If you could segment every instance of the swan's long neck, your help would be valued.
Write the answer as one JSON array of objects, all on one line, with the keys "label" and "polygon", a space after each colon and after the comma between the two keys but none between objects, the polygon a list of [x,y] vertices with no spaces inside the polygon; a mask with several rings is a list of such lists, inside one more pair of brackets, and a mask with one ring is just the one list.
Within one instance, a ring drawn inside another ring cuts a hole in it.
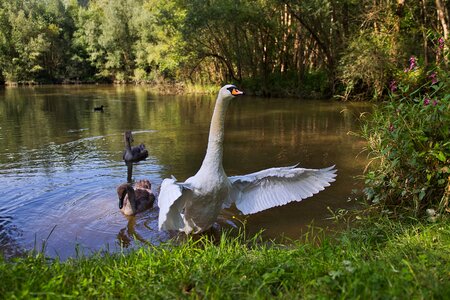
[{"label": "swan's long neck", "polygon": [[216,102],[211,122],[208,143],[206,154],[202,164],[201,169],[205,168],[209,169],[213,169],[217,170],[222,168],[223,145],[224,135],[224,127],[226,111],[228,107],[229,101],[220,99],[220,95],[216,101]]},{"label": "swan's long neck", "polygon": [[129,186],[127,188],[128,199],[131,209],[134,215],[134,212],[135,214],[137,209],[136,202],[135,193],[133,188]]},{"label": "swan's long neck", "polygon": [[125,134],[125,147],[127,150],[131,150],[131,140],[130,142],[131,137],[127,134]]}]

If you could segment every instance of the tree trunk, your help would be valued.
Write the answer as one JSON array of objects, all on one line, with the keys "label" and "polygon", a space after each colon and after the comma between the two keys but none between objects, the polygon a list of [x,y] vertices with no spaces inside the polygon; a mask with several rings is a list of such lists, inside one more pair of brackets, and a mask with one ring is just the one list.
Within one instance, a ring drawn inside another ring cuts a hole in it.
[{"label": "tree trunk", "polygon": [[445,0],[435,0],[438,19],[441,24],[443,32],[443,36],[446,41],[447,41],[449,34],[448,20],[449,18],[448,14],[448,10],[445,5]]},{"label": "tree trunk", "polygon": [[[437,17],[442,27],[443,36],[445,43],[443,49],[439,49],[436,60],[439,61],[439,56],[441,52],[445,53],[447,49],[446,42],[448,41],[449,33],[449,25],[448,23],[449,19],[448,10],[446,6],[445,0],[435,0],[436,6]],[[444,55],[443,57],[445,65],[447,65],[447,57]]]},{"label": "tree trunk", "polygon": [[[426,0],[422,0],[421,3],[422,18],[421,30],[422,32],[423,46],[424,66],[426,67],[428,64],[428,41],[426,25],[427,27],[427,21]],[[440,0],[435,0],[438,1]]]},{"label": "tree trunk", "polygon": [[320,50],[321,54],[325,56],[324,60],[327,67],[328,74],[328,78],[330,85],[331,92],[334,93],[335,85],[336,74],[335,65],[335,58],[330,45],[327,40],[324,40],[320,38],[318,33],[314,30],[310,24],[308,24],[302,14],[294,11],[287,0],[283,0],[283,2],[286,6],[291,14],[301,25],[304,28],[308,31]]}]

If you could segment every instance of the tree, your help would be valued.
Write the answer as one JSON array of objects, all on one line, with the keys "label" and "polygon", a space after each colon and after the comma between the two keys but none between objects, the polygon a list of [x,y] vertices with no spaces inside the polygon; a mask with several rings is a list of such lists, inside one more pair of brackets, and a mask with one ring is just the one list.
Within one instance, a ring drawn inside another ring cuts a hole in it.
[{"label": "tree", "polygon": [[61,81],[68,75],[66,70],[70,63],[72,34],[74,30],[74,21],[67,12],[65,6],[61,0],[47,0],[43,1],[35,0],[18,1],[12,0],[5,0],[0,9],[0,21],[2,25],[0,31],[0,62],[3,73],[8,81],[31,81],[50,82]]}]

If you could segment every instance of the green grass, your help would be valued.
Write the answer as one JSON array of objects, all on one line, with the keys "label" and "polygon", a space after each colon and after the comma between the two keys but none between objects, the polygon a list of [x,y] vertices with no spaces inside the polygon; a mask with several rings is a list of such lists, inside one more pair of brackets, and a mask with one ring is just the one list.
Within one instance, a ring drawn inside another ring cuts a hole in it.
[{"label": "green grass", "polygon": [[0,295],[7,299],[19,298],[94,298],[161,299],[192,298],[223,299],[331,299],[375,299],[379,298],[418,299],[444,299],[450,294],[450,220],[442,219],[434,223],[423,223],[416,221],[394,221],[380,217],[364,221],[361,225],[338,234],[335,238],[306,237],[302,243],[297,242],[293,245],[259,243],[257,238],[246,240],[242,237],[233,237],[223,234],[219,241],[213,242],[205,236],[196,241],[191,239],[178,245],[168,244],[152,247],[145,246],[128,254],[98,254],[92,257],[83,257],[62,262],[48,259],[39,254],[8,261],[0,261]]}]

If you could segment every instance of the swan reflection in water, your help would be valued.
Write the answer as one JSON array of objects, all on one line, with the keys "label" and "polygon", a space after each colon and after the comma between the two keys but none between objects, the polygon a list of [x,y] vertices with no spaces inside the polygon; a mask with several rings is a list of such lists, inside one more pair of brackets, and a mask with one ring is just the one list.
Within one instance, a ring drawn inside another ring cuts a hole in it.
[{"label": "swan reflection in water", "polygon": [[[126,227],[122,228],[119,232],[117,236],[118,241],[121,247],[127,248],[131,246],[132,242],[136,240],[144,244],[150,244],[136,229],[136,216],[127,216],[128,221]],[[138,225],[143,227],[144,229],[152,231],[152,227],[148,225],[151,221],[150,219],[146,219],[143,223],[139,222]],[[138,220],[140,221],[143,219],[141,218]]]},{"label": "swan reflection in water", "polygon": [[220,242],[221,235],[224,231],[233,236],[237,236],[242,229],[242,225],[246,222],[232,217],[237,213],[231,210],[224,210],[218,218],[210,230],[199,234],[188,236],[182,232],[172,231],[159,231],[158,226],[158,222],[159,208],[156,206],[140,214],[130,216],[122,215],[127,221],[126,226],[119,230],[117,237],[117,242],[120,247],[125,248],[132,248],[133,246],[146,245],[158,245],[169,240],[176,244],[185,242],[190,238],[195,240],[206,236],[212,241]]},{"label": "swan reflection in water", "polygon": [[169,240],[176,236],[176,234],[167,232],[160,232],[158,229],[158,217],[159,209],[156,207],[137,215],[133,216],[122,215],[127,221],[126,226],[119,230],[117,237],[117,243],[123,248],[130,248],[136,245],[157,245]]}]

